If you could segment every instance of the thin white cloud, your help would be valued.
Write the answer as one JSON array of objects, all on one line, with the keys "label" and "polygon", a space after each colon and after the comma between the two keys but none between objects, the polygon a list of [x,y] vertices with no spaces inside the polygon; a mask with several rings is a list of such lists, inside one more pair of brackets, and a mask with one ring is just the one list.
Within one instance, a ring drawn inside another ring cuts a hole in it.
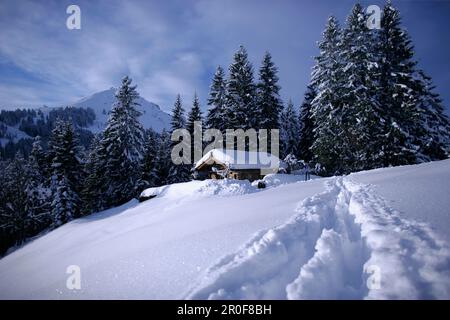
[{"label": "thin white cloud", "polygon": [[[296,104],[300,103],[309,78],[310,68],[317,50],[314,44],[320,37],[328,15],[335,10],[342,16],[351,8],[352,0],[347,1],[344,7],[327,2],[315,2],[252,0],[145,1],[134,0],[122,1],[118,0],[78,1],[82,14],[82,29],[70,31],[65,26],[67,4],[62,1],[1,0],[0,8],[0,105],[31,103],[63,103],[119,84],[123,75],[129,74],[137,85],[142,96],[159,104],[165,110],[170,109],[177,93],[183,94],[186,106],[190,106],[194,91],[198,92],[202,102],[206,101],[209,86],[217,64],[227,68],[240,44],[245,45],[254,64],[255,78],[265,50],[270,51],[280,72],[281,93],[284,100],[293,97]],[[2,65],[21,70],[18,75],[2,73]],[[24,74],[30,74],[32,79],[23,79]],[[15,76],[14,82],[8,76]]]}]

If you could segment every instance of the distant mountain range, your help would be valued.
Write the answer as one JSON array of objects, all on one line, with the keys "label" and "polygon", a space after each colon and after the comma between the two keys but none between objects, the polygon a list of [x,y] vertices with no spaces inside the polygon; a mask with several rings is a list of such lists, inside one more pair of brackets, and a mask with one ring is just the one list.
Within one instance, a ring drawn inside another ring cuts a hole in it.
[{"label": "distant mountain range", "polygon": [[[44,141],[48,140],[55,120],[60,118],[72,121],[80,139],[81,144],[85,146],[89,145],[93,134],[100,132],[105,128],[111,109],[116,100],[115,97],[116,88],[110,88],[110,89],[98,92],[92,95],[72,103],[68,103],[60,107],[49,107],[45,106],[38,108],[24,108],[13,110],[0,110],[0,158],[11,157],[20,149],[26,156],[31,148],[31,139],[39,134]],[[145,129],[151,128],[159,133],[164,129],[169,129],[171,116],[167,113],[161,110],[159,106],[140,97],[137,101],[139,105],[137,108],[142,114],[139,119]]]}]

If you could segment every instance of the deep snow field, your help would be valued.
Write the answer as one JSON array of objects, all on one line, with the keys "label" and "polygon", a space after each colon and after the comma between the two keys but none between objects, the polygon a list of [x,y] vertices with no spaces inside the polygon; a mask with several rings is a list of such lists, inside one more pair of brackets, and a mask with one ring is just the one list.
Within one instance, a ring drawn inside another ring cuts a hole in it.
[{"label": "deep snow field", "polygon": [[[247,181],[195,181],[145,191],[157,197],[142,203],[132,201],[122,206],[73,221],[17,249],[0,260],[0,299],[217,299],[399,299],[450,298],[450,160],[425,164],[374,170],[338,177],[301,181],[303,176],[275,175],[265,177],[268,187],[260,190]],[[81,290],[71,290],[66,287],[67,269],[71,265],[78,265],[81,271]]]}]

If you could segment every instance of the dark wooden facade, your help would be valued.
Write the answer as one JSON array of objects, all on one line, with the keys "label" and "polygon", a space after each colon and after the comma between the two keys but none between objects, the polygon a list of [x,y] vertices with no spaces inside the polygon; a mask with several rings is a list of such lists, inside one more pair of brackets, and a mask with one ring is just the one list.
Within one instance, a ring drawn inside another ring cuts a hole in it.
[{"label": "dark wooden facade", "polygon": [[225,177],[230,179],[247,180],[252,181],[257,180],[263,178],[263,176],[260,169],[237,169],[229,168],[225,165],[220,163],[216,163],[210,164],[205,163],[196,170],[196,178],[201,180],[206,179],[222,179]]}]

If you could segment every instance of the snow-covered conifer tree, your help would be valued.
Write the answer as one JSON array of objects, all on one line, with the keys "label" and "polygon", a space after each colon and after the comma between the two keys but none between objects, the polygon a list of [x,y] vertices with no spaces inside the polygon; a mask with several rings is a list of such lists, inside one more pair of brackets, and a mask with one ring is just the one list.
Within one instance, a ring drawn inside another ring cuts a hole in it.
[{"label": "snow-covered conifer tree", "polygon": [[86,177],[84,180],[82,188],[81,196],[83,203],[82,214],[88,214],[103,210],[109,207],[105,196],[107,187],[106,182],[107,175],[105,167],[106,157],[105,158],[106,151],[101,143],[101,133],[93,138],[86,162],[84,165],[84,170],[86,173]]},{"label": "snow-covered conifer tree", "polygon": [[229,77],[227,81],[226,100],[226,113],[225,122],[230,129],[240,129],[257,128],[259,119],[256,104],[256,87],[254,83],[253,70],[252,64],[249,62],[246,49],[242,46],[240,46],[239,50],[235,53],[233,61],[229,68]]},{"label": "snow-covered conifer tree", "polygon": [[372,168],[376,165],[380,156],[379,142],[384,133],[380,128],[380,120],[382,116],[380,105],[375,97],[379,89],[377,81],[379,70],[374,48],[374,40],[373,31],[367,27],[368,17],[361,5],[355,4],[348,18],[346,26],[342,34],[342,40],[339,52],[340,61],[344,64],[342,71],[342,87],[340,93],[342,107],[339,116],[339,133],[340,140],[338,145],[340,162],[337,169],[342,173]]},{"label": "snow-covered conifer tree", "polygon": [[287,105],[281,116],[280,141],[281,139],[281,154],[283,158],[290,154],[294,155],[297,153],[299,128],[298,123],[298,116],[293,104],[290,99]]},{"label": "snow-covered conifer tree", "polygon": [[159,142],[157,133],[150,129],[146,133],[146,141],[144,151],[144,157],[142,161],[141,170],[141,175],[139,179],[137,184],[140,191],[150,187],[156,187],[158,182],[157,169],[158,144]]},{"label": "snow-covered conifer tree", "polygon": [[139,95],[136,90],[136,86],[131,85],[132,80],[127,76],[122,79],[121,87],[116,91],[116,102],[113,106],[107,125],[103,133],[103,137],[101,143],[102,147],[105,152],[104,157],[105,170],[107,175],[105,183],[107,188],[105,196],[108,200],[109,205],[113,206],[121,204],[136,196],[136,183],[140,174],[140,161],[142,160],[144,149],[144,130],[138,118],[141,114],[136,108]]},{"label": "snow-covered conifer tree", "polygon": [[26,184],[26,199],[25,208],[27,212],[28,220],[28,224],[27,228],[29,235],[33,235],[49,226],[51,222],[51,211],[50,207],[51,203],[51,191],[47,175],[49,170],[46,160],[46,155],[43,149],[40,136],[37,136],[34,140],[26,168],[27,179]]},{"label": "snow-covered conifer tree", "polygon": [[382,108],[381,122],[384,134],[379,142],[380,156],[380,166],[398,165],[415,163],[417,159],[418,144],[414,137],[420,130],[419,114],[416,108],[421,89],[420,84],[414,80],[414,75],[416,63],[413,59],[414,52],[407,32],[401,28],[401,19],[398,11],[388,2],[384,8],[381,23],[381,28],[378,33],[375,50],[378,56],[379,72],[379,84],[376,97]]},{"label": "snow-covered conifer tree", "polygon": [[312,108],[312,102],[316,96],[316,92],[313,86],[309,85],[307,88],[302,105],[300,106],[299,117],[299,140],[297,152],[297,156],[298,158],[308,162],[312,160],[313,156],[311,151],[311,147],[313,143],[314,139],[314,125],[311,108]]},{"label": "snow-covered conifer tree", "polygon": [[280,115],[283,110],[283,105],[279,94],[280,88],[278,81],[279,79],[277,74],[278,70],[272,60],[272,57],[269,52],[266,52],[263,59],[259,72],[259,81],[257,85],[257,101],[259,124],[258,129],[279,129],[279,121]]},{"label": "snow-covered conifer tree", "polygon": [[171,166],[172,166],[171,155],[171,145],[170,134],[164,129],[159,136],[158,147],[156,154],[155,175],[157,178],[156,184],[158,186],[167,184]]},{"label": "snow-covered conifer tree", "polygon": [[[171,161],[171,167],[167,179],[167,183],[171,184],[172,183],[182,182],[186,182],[191,180],[190,168],[190,164],[176,164]],[[186,129],[186,121],[182,104],[180,96],[178,94],[172,113],[172,122],[171,120],[172,131],[179,129]],[[200,112],[197,96],[193,104],[196,104],[196,112]],[[171,141],[171,150],[179,141]],[[190,114],[190,116],[196,117],[195,116]]]},{"label": "snow-covered conifer tree", "polygon": [[206,127],[208,128],[217,129],[223,132],[226,129],[227,125],[225,122],[226,94],[226,84],[224,71],[221,66],[218,66],[211,84],[210,89],[209,95],[207,103],[209,108],[206,118]]},{"label": "snow-covered conifer tree", "polygon": [[28,232],[27,228],[29,225],[28,213],[26,209],[26,202],[27,196],[26,189],[27,185],[26,164],[22,153],[18,152],[15,157],[8,163],[4,169],[0,183],[1,188],[0,217],[0,234],[1,238],[0,249],[2,251],[15,244],[21,244],[25,239]]},{"label": "snow-covered conifer tree", "polygon": [[202,121],[202,113],[200,107],[199,99],[198,98],[197,93],[195,93],[194,96],[193,105],[188,115],[186,128],[189,132],[191,136],[191,157],[192,163],[194,160],[195,151],[200,155],[202,151],[201,149],[203,144],[197,145],[194,142],[194,122],[201,121]]},{"label": "snow-covered conifer tree", "polygon": [[429,161],[446,159],[450,151],[450,120],[444,112],[444,107],[441,99],[438,93],[435,92],[435,87],[432,82],[431,77],[427,76],[423,71],[419,70],[416,75],[416,81],[419,81],[421,90],[419,93],[419,97],[417,107],[419,114],[421,132],[417,135],[419,147],[419,161]]},{"label": "snow-covered conifer tree", "polygon": [[172,110],[171,127],[171,131],[173,131],[177,129],[181,129],[186,127],[186,124],[185,111],[182,105],[181,97],[178,93],[173,109]]},{"label": "snow-covered conifer tree", "polygon": [[339,153],[338,146],[340,142],[339,140],[342,105],[340,91],[341,93],[343,80],[342,73],[342,67],[341,60],[339,56],[340,46],[341,31],[336,18],[330,16],[323,34],[323,38],[319,43],[320,54],[315,59],[317,64],[313,67],[311,84],[317,89],[317,94],[312,103],[311,111],[314,123],[314,139],[311,149],[315,159],[321,166],[330,173],[334,173],[338,167]]},{"label": "snow-covered conifer tree", "polygon": [[[52,172],[51,183],[51,187],[53,196],[52,209],[52,214],[53,226],[56,227],[68,221],[73,218],[80,216],[80,201],[78,193],[81,188],[81,175],[82,169],[77,156],[78,150],[77,142],[73,128],[71,123],[59,120],[55,124],[49,144],[51,159],[51,168]],[[62,200],[62,204],[57,202]],[[67,212],[61,212],[67,209]]]},{"label": "snow-covered conifer tree", "polygon": [[51,216],[52,214],[53,226],[55,228],[69,221],[78,216],[79,212],[80,212],[78,195],[73,190],[68,180],[65,176],[63,176],[55,182],[54,190],[53,194],[52,211]]},{"label": "snow-covered conifer tree", "polygon": [[192,136],[194,132],[194,122],[197,121],[202,121],[202,113],[200,107],[200,105],[197,93],[195,93],[192,107],[188,115],[186,127]]}]

